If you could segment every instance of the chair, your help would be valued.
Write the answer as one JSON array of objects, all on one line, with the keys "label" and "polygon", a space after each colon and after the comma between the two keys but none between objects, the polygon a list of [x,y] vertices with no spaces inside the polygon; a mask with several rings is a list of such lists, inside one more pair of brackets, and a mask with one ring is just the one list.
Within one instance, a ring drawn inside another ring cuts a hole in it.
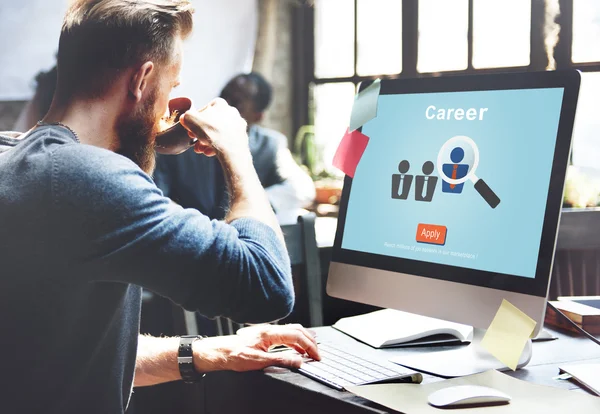
[{"label": "chair", "polygon": [[292,268],[298,270],[297,275],[297,279],[299,290],[298,299],[303,300],[308,311],[308,325],[312,327],[323,326],[323,284],[322,279],[320,257],[316,239],[315,228],[315,223],[316,217],[314,213],[309,213],[303,216],[299,216],[296,224],[282,226],[282,230],[286,244],[290,257]]}]

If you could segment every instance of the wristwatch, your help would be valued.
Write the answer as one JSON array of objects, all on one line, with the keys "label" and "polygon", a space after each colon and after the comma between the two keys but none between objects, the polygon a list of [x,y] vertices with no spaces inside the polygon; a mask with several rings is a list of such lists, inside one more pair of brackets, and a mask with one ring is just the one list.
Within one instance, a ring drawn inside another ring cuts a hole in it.
[{"label": "wristwatch", "polygon": [[179,371],[184,382],[191,383],[199,382],[206,375],[198,373],[195,369],[193,359],[192,344],[198,340],[204,339],[207,336],[192,335],[180,336],[180,340],[178,352],[178,363]]}]

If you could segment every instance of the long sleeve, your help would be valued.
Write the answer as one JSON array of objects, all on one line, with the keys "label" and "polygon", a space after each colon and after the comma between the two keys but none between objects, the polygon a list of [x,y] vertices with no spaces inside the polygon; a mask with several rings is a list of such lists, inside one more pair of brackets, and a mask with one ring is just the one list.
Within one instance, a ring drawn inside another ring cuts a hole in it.
[{"label": "long sleeve", "polygon": [[287,145],[287,138],[277,131],[255,125],[253,125],[249,132],[251,148],[255,166],[270,202],[277,214],[295,213],[299,209],[309,206],[315,200],[316,192],[312,179],[295,161]]},{"label": "long sleeve", "polygon": [[154,181],[157,187],[162,191],[164,196],[169,198],[173,198],[172,179],[171,164],[172,160],[167,157],[172,157],[174,156],[162,155],[157,155],[156,162],[156,167],[153,176]]},{"label": "long sleeve", "polygon": [[[191,310],[197,310],[208,317],[227,316],[239,322],[264,322],[284,317],[292,310],[294,299],[289,260],[285,246],[277,238],[273,230],[259,221],[248,218],[237,220],[230,224],[210,219],[195,210],[182,208],[169,202],[154,185],[151,179],[129,160],[108,151],[82,145],[70,145],[53,152],[53,173],[52,180],[54,221],[71,223],[69,228],[56,228],[62,236],[61,242],[70,250],[71,263],[67,264],[92,282],[111,281],[133,283],[156,292]],[[60,220],[67,215],[69,220]]]},{"label": "long sleeve", "polygon": [[293,158],[285,142],[285,137],[282,136],[283,140],[277,139],[278,144],[276,154],[275,164],[279,175],[283,178],[282,182],[266,188],[266,192],[269,199],[276,212],[308,207],[314,200],[316,195],[314,184],[310,176],[299,167]]}]

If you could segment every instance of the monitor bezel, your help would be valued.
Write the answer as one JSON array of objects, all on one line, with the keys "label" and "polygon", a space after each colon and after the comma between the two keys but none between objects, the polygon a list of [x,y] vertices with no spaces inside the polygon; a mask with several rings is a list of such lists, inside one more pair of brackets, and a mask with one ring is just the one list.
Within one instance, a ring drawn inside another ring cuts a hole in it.
[{"label": "monitor bezel", "polygon": [[[507,274],[382,255],[341,248],[352,178],[345,175],[339,211],[336,235],[332,252],[332,262],[336,262],[396,272],[420,277],[453,282],[544,297],[547,295],[563,199],[564,181],[571,150],[571,141],[580,81],[580,72],[575,70],[557,71],[493,74],[405,79],[382,79],[380,95],[503,90],[553,88],[564,88],[564,90],[545,212],[536,269],[535,278]],[[361,90],[369,84],[363,83]]]}]

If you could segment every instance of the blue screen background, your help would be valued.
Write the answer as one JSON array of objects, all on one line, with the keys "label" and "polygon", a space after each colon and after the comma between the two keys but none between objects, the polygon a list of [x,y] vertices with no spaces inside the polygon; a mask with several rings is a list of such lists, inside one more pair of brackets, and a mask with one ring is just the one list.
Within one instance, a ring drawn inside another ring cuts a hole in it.
[{"label": "blue screen background", "polygon": [[[564,88],[542,89],[384,95],[379,96],[377,117],[365,124],[362,131],[370,140],[355,173],[348,204],[342,247],[346,249],[533,278],[536,268]],[[465,135],[473,139],[479,148],[480,160],[475,174],[489,185],[502,201],[494,210],[489,206],[474,188],[473,182],[467,180],[461,194],[442,193],[442,181],[439,177],[432,202],[415,201],[415,180],[407,200],[391,199],[392,175],[398,173],[398,163],[404,159],[410,162],[409,175],[422,175],[421,167],[426,160],[435,164],[432,176],[440,176],[437,167],[437,155],[444,143],[456,135]],[[426,119],[425,112],[429,104],[441,108],[488,108],[482,120],[450,120]],[[415,242],[418,223],[447,226],[446,243],[442,246]]]}]

